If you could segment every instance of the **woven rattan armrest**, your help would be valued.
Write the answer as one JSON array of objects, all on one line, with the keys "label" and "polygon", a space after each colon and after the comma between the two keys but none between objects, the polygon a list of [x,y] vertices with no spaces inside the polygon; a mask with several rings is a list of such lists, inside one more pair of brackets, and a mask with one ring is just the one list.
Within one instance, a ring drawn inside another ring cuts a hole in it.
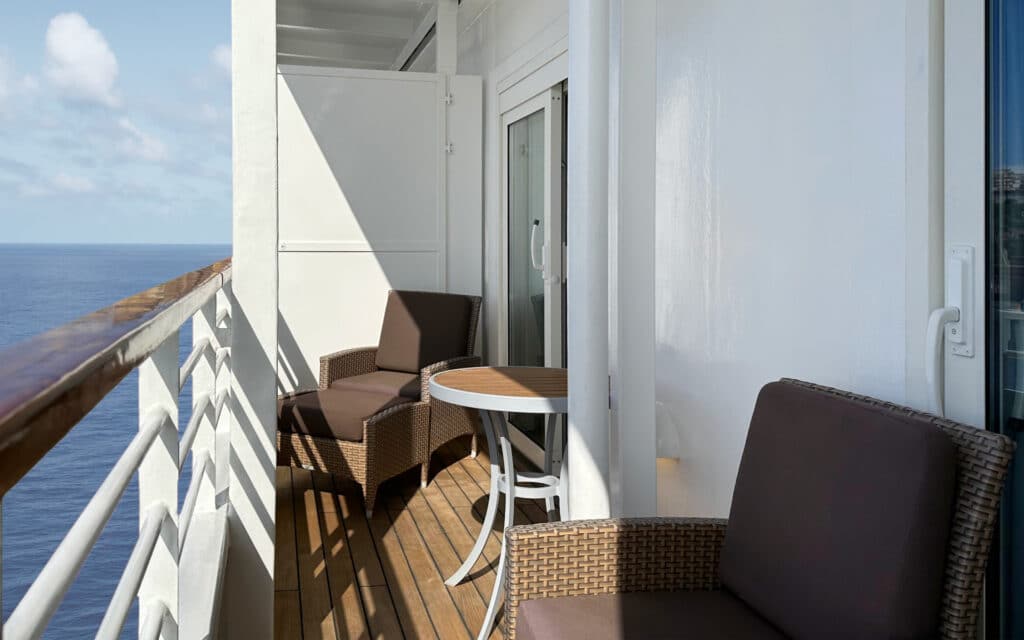
[{"label": "woven rattan armrest", "polygon": [[480,356],[462,356],[431,364],[421,370],[420,381],[421,379],[421,399],[424,401],[430,401],[429,384],[430,376],[449,370],[461,368],[480,366],[482,362]]},{"label": "woven rattan armrest", "polygon": [[652,518],[573,521],[510,527],[505,533],[508,554],[506,578],[506,637],[514,637],[516,613],[520,602],[533,599],[646,591],[682,591],[715,590],[719,588],[718,567],[727,521],[718,519],[682,518]]},{"label": "woven rattan armrest", "polygon": [[512,527],[505,532],[508,550],[508,591],[521,599],[643,591],[711,590],[719,587],[718,564],[727,521],[718,519],[682,518],[643,518],[556,522]]},{"label": "woven rattan armrest", "polygon": [[370,373],[377,370],[376,363],[377,346],[371,346],[344,350],[321,356],[320,361],[320,370],[319,385],[322,390],[328,388],[333,381],[343,378]]}]

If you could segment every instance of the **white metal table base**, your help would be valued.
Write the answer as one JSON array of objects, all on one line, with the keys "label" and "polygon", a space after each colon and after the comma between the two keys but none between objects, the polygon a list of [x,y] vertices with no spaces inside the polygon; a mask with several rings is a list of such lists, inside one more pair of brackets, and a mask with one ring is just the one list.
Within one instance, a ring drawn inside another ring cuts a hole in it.
[{"label": "white metal table base", "polygon": [[[515,498],[544,499],[549,519],[555,514],[554,498],[558,495],[561,499],[560,505],[564,504],[563,493],[559,477],[552,474],[551,447],[554,441],[555,415],[550,416],[547,430],[544,466],[544,473],[515,472],[512,448],[504,413],[480,410],[489,453],[491,470],[488,503],[480,532],[473,548],[463,564],[446,582],[450,587],[460,583],[468,574],[481,555],[487,539],[493,528],[501,493],[505,493],[504,520],[503,530],[513,525]],[[506,555],[506,543],[503,535],[494,587],[477,640],[484,640],[490,634],[503,592]]]}]

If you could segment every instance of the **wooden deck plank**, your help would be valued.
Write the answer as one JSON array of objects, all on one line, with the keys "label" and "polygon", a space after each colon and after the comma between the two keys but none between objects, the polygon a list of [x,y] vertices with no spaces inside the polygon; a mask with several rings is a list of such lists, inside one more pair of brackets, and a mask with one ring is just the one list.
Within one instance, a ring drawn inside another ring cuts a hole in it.
[{"label": "wooden deck plank", "polygon": [[[425,494],[436,493],[437,489],[429,486],[415,492],[407,501],[407,508],[432,559],[440,577],[442,583],[461,566],[463,557],[456,549],[452,537],[461,535],[468,537],[461,525],[452,528],[451,534],[442,526],[433,510],[427,502]],[[482,623],[486,609],[487,596],[481,594],[474,580],[466,580],[452,587],[444,585],[460,613],[466,627],[474,635]],[[462,553],[467,554],[471,547],[471,540]],[[452,518],[458,518],[452,513]]]},{"label": "wooden deck plank", "polygon": [[298,570],[303,636],[306,640],[326,639],[337,640],[338,636],[329,588],[315,492],[310,472],[300,469],[293,469],[292,474],[298,561]]},{"label": "wooden deck plank", "polygon": [[[486,506],[486,478],[479,463],[467,457],[465,443],[452,443],[435,460],[435,474],[427,488],[419,488],[418,473],[409,472],[382,487],[374,518],[366,520],[360,489],[354,484],[298,469],[278,469],[278,547],[275,551],[275,563],[280,569],[275,580],[275,632],[277,638],[312,638],[396,638],[472,638],[478,633],[495,580],[494,571],[500,549],[500,523],[488,536],[482,557],[464,583],[448,588],[443,582],[461,563],[473,546]],[[287,565],[289,536],[293,539],[294,575],[289,579]],[[501,616],[489,638],[500,639]]]},{"label": "wooden deck plank", "polygon": [[323,474],[313,474],[313,479],[321,531],[321,538],[324,551],[329,591],[340,638],[352,640],[370,638],[366,615],[364,613],[360,589],[357,583],[348,541],[347,530],[341,517],[338,505],[338,497],[334,492],[332,479],[328,476]]},{"label": "wooden deck plank", "polygon": [[335,488],[349,540],[350,549],[359,585],[363,587],[370,586],[386,586],[386,581],[370,527],[365,516],[365,509],[359,488],[356,484],[342,482],[336,479]]},{"label": "wooden deck plank", "polygon": [[276,472],[276,505],[277,519],[275,549],[275,590],[298,590],[298,583],[296,540],[291,477],[291,470],[287,467],[277,467]]},{"label": "wooden deck plank", "polygon": [[[455,549],[460,564],[469,554],[475,543],[481,524],[473,515],[472,509],[461,490],[455,486],[448,473],[439,474],[439,480],[422,492],[426,500]],[[483,552],[466,579],[475,584],[485,602],[489,599],[494,579],[494,575],[500,550],[500,542],[497,535],[491,534],[485,543]],[[461,498],[465,505],[455,506],[448,498],[448,494],[456,494],[456,499]]]},{"label": "wooden deck plank", "polygon": [[[406,508],[387,510],[391,518],[392,528],[397,537],[404,552],[415,581],[415,586],[423,598],[426,608],[437,634],[446,640],[464,637],[470,637],[470,633],[444,583],[444,579],[438,571],[427,550],[426,544],[421,538],[410,513]],[[402,585],[401,589],[404,594],[408,589],[408,585]]]},{"label": "wooden deck plank", "polygon": [[302,638],[300,603],[300,598],[298,590],[281,590],[274,593],[274,640],[296,640]]},{"label": "wooden deck plank", "polygon": [[391,640],[403,638],[402,629],[388,588],[383,586],[376,586],[372,587],[361,587],[362,600],[365,606],[370,626],[370,637],[374,640]]},{"label": "wooden deck plank", "polygon": [[396,532],[392,530],[390,518],[385,510],[378,509],[369,522],[380,557],[380,561],[387,579],[387,584],[403,631],[408,638],[426,638],[437,637],[409,565],[406,559]]}]

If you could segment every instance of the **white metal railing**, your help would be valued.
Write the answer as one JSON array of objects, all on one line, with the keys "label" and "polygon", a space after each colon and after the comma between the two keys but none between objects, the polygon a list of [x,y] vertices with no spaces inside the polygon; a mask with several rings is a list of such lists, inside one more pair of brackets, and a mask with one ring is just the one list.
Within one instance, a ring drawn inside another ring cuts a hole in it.
[{"label": "white metal railing", "polygon": [[[227,547],[227,469],[217,468],[217,437],[227,432],[230,407],[231,267],[225,268],[217,278],[161,311],[158,317],[177,318],[156,336],[159,344],[139,366],[139,430],[9,617],[0,634],[4,640],[40,637],[105,527],[136,471],[139,478],[139,535],[95,637],[112,639],[120,637],[134,600],[139,599],[139,638],[209,637],[216,634],[218,596],[201,603],[184,595],[190,591],[220,593]],[[193,414],[179,440],[178,398],[191,378]],[[194,347],[182,366],[178,362],[180,325],[191,315]],[[191,451],[192,474],[181,511],[177,511],[179,477]],[[210,565],[209,552],[215,553],[219,561]],[[134,347],[125,336],[125,351]]]}]

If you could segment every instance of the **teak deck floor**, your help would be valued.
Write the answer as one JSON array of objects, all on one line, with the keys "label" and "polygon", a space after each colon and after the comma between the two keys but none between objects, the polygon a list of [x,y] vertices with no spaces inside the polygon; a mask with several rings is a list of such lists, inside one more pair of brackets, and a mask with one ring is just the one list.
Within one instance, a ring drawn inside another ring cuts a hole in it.
[{"label": "teak deck floor", "polygon": [[[467,579],[457,587],[447,587],[443,581],[458,568],[472,547],[485,510],[490,465],[484,451],[475,459],[467,456],[468,440],[457,440],[433,457],[430,484],[420,489],[418,468],[381,486],[372,519],[367,520],[359,488],[323,474],[282,467],[277,468],[277,532],[275,574],[275,639],[322,639],[476,638],[493,587],[501,534],[493,531],[482,556]],[[546,522],[542,501],[517,500],[516,523]],[[501,610],[490,638],[501,638]],[[496,530],[503,519],[499,511]]]}]

